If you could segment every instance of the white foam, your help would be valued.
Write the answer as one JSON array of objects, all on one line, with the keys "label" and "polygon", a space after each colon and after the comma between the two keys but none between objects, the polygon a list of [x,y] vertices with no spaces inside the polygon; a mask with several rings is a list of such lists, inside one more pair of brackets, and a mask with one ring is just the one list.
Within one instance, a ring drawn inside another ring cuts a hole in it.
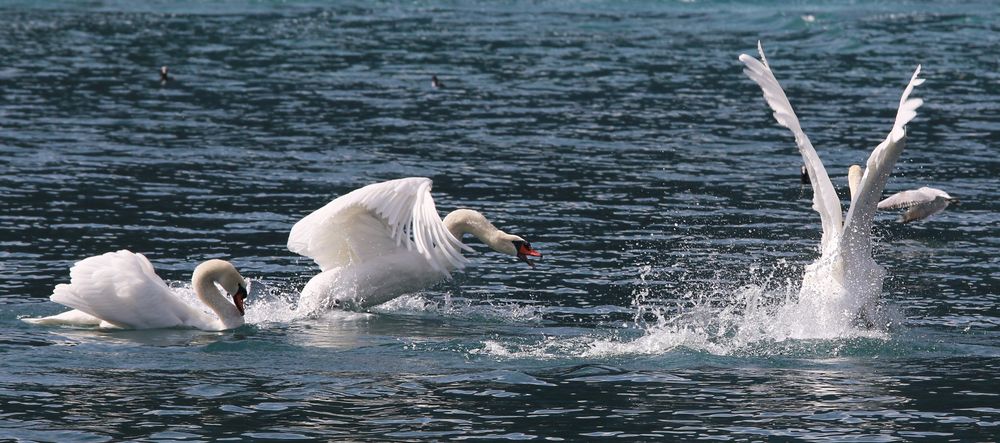
[{"label": "white foam", "polygon": [[[826,262],[819,261],[808,268],[814,276],[800,283],[784,262],[780,261],[766,271],[750,268],[751,283],[741,284],[720,276],[710,284],[694,284],[687,288],[670,289],[647,282],[663,281],[650,266],[641,268],[632,306],[635,317],[621,328],[583,329],[524,339],[487,339],[469,353],[505,359],[603,358],[632,355],[661,355],[681,348],[718,355],[779,354],[795,347],[795,342],[860,338],[888,339],[885,322],[859,322],[857,314],[843,307],[855,304],[850,295],[835,279],[824,279]],[[545,334],[544,315],[559,309],[512,301],[493,301],[482,304],[474,300],[458,297],[429,298],[421,293],[401,296],[375,308],[376,313],[458,318],[466,320],[500,323],[530,323],[543,326],[539,330]],[[246,323],[253,324],[291,323],[307,319],[329,322],[365,321],[371,314],[304,306],[291,284],[271,284],[247,301]],[[188,284],[182,284],[176,291],[192,305],[200,306]]]},{"label": "white foam", "polygon": [[[482,348],[472,353],[508,359],[602,358],[633,355],[662,355],[682,348],[717,355],[771,355],[792,352],[803,347],[811,349],[816,340],[826,341],[865,338],[884,340],[890,338],[884,323],[875,328],[858,322],[856,314],[840,309],[842,297],[849,297],[837,284],[827,288],[812,286],[803,291],[796,279],[775,277],[776,270],[765,273],[753,271],[758,283],[740,285],[723,283],[694,289],[685,294],[659,294],[656,288],[642,284],[636,291],[633,306],[636,314],[633,324],[614,333],[603,331],[590,335],[570,337],[545,337],[532,343],[505,343],[495,340],[485,340]],[[641,269],[640,281],[653,281],[651,267]],[[672,300],[669,304],[652,300]],[[885,314],[880,317],[884,320],[893,317]],[[638,338],[629,332],[639,331]]]},{"label": "white foam", "polygon": [[[278,323],[291,323],[299,320],[332,316],[339,320],[351,320],[370,317],[371,314],[339,310],[315,306],[308,300],[300,300],[298,291],[287,283],[268,282],[264,284],[251,284],[252,292],[246,300],[244,320],[246,324],[263,325]],[[208,307],[198,299],[189,282],[183,281],[176,281],[167,283],[175,293],[186,303],[212,315]]]},{"label": "white foam", "polygon": [[471,299],[452,297],[449,293],[439,300],[431,300],[420,294],[411,294],[398,297],[375,308],[375,312],[404,314],[429,315],[470,319],[496,321],[504,323],[535,323],[542,320],[543,308],[538,306],[502,301],[490,301],[485,304],[475,304]]}]

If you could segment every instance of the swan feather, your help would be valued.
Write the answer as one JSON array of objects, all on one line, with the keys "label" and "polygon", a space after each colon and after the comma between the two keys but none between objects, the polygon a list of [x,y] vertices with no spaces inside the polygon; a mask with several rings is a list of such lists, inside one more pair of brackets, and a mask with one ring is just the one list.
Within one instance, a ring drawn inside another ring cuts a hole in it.
[{"label": "swan feather", "polygon": [[900,99],[896,117],[890,133],[873,151],[868,158],[857,195],[853,200],[844,223],[844,234],[841,239],[841,244],[853,246],[844,249],[870,255],[870,232],[877,206],[889,176],[905,146],[905,127],[916,115],[916,110],[923,104],[923,100],[918,98],[909,98],[914,88],[922,84],[925,80],[918,78],[921,68],[918,64]]},{"label": "swan feather", "polygon": [[186,325],[198,327],[213,322],[206,313],[197,310],[183,302],[175,296],[160,277],[156,275],[151,264],[145,256],[124,250],[86,258],[74,264],[70,271],[71,283],[57,285],[50,299],[56,302],[83,312],[120,328],[148,329]]},{"label": "swan feather", "polygon": [[395,253],[401,249],[418,252],[437,271],[450,278],[450,269],[463,269],[468,260],[461,255],[461,250],[471,250],[447,230],[438,214],[431,193],[432,182],[429,178],[411,177],[368,185],[337,198],[326,205],[303,218],[292,227],[287,244],[288,250],[312,259],[325,271],[343,266],[371,261],[381,256]]},{"label": "swan feather", "polygon": [[766,101],[773,111],[773,116],[779,124],[791,130],[801,154],[814,190],[813,207],[821,216],[823,231],[821,248],[824,252],[842,232],[842,209],[839,199],[823,164],[807,136],[802,129],[795,113],[783,90],[768,65],[760,42],[757,43],[761,61],[742,53],[738,59],[745,64],[744,73],[760,86]]}]

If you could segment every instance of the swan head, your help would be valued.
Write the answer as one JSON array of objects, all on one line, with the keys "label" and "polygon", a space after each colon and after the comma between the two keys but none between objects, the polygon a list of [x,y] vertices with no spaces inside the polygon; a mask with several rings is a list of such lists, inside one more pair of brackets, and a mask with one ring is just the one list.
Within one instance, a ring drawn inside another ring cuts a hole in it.
[{"label": "swan head", "polygon": [[466,209],[458,209],[448,214],[442,222],[453,236],[460,240],[465,233],[470,233],[494,250],[501,253],[518,257],[530,266],[534,266],[534,262],[527,257],[542,257],[541,253],[531,247],[530,243],[518,235],[512,235],[498,229],[477,211]]},{"label": "swan head", "polygon": [[529,242],[519,236],[503,233],[501,230],[498,244],[494,249],[502,253],[515,256],[526,263],[530,266],[534,267],[534,261],[527,257],[536,257],[541,258],[542,254],[538,251],[532,248]]},{"label": "swan head", "polygon": [[213,259],[203,263],[196,268],[193,275],[193,279],[196,283],[199,279],[206,278],[220,285],[231,297],[234,305],[241,315],[245,315],[245,301],[248,296],[247,289],[248,285],[246,281],[231,263],[223,260]]}]

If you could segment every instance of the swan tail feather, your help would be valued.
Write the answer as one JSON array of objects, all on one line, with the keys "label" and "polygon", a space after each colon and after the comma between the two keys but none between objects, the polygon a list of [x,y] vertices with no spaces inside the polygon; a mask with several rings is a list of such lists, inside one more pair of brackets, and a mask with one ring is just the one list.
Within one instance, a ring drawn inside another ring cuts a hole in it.
[{"label": "swan tail feather", "polygon": [[102,320],[77,309],[73,309],[62,313],[50,316],[38,318],[23,318],[22,321],[32,324],[50,326],[99,326],[102,322]]}]

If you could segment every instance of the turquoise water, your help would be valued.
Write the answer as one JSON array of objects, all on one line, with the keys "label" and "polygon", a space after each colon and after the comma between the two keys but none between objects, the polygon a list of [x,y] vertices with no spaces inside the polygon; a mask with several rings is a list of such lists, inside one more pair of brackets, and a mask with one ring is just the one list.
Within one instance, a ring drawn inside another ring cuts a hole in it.
[{"label": "turquoise water", "polygon": [[[1000,418],[996,379],[1000,363],[998,176],[1000,172],[1000,9],[990,2],[770,3],[716,2],[290,3],[222,2],[0,3],[0,358],[0,440],[75,441],[164,441],[302,439],[333,440],[723,440],[997,441]],[[789,338],[773,332],[796,324],[775,313],[796,295],[803,268],[817,257],[820,228],[809,190],[798,183],[799,156],[789,133],[775,124],[756,86],[741,73],[738,54],[753,53],[758,38],[839,191],[845,191],[847,165],[861,162],[889,130],[902,89],[917,63],[928,80],[914,95],[925,98],[887,192],[934,185],[963,200],[925,223],[900,226],[892,213],[878,216],[876,258],[889,272],[882,295],[894,322],[884,330],[854,329],[833,338]],[[473,265],[453,280],[362,313],[335,312],[303,319],[294,312],[297,291],[318,269],[284,248],[293,223],[335,197],[369,183],[407,176],[431,176],[438,209],[478,208],[504,230],[527,237],[546,256],[535,269],[474,243]],[[190,270],[205,258],[228,258],[248,277],[267,282],[271,290],[248,301],[248,325],[233,331],[107,331],[33,326],[19,319],[64,311],[46,298],[78,259],[122,248],[145,253],[169,284],[189,293]],[[175,79],[161,86],[157,70],[168,64]],[[446,89],[431,89],[430,75],[441,77]]]}]

